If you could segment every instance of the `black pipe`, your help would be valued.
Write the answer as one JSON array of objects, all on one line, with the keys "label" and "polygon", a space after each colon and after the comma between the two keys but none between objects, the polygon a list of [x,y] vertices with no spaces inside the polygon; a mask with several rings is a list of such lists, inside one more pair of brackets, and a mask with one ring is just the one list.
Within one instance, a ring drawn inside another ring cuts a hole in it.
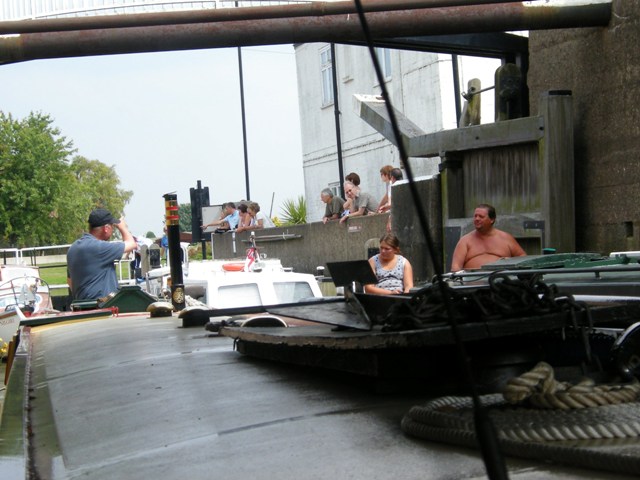
[{"label": "black pipe", "polygon": [[165,224],[167,228],[171,282],[171,300],[173,305],[176,310],[181,310],[185,308],[185,298],[182,265],[182,251],[180,245],[179,208],[176,194],[173,193],[164,195],[165,203]]},{"label": "black pipe", "polygon": [[246,201],[251,200],[250,193],[250,182],[249,171],[248,154],[247,135],[244,91],[243,70],[241,47],[238,47],[238,58],[239,80],[241,111],[241,118],[243,138],[244,163],[245,171]]},{"label": "black pipe", "polygon": [[337,63],[335,57],[335,44],[331,43],[332,82],[334,102],[335,130],[336,128],[336,148],[337,150],[339,189],[341,199],[345,199],[344,186],[343,187],[344,174],[343,158],[341,144],[340,110],[339,107],[339,91],[337,81]]},{"label": "black pipe", "polygon": [[452,61],[453,75],[454,97],[455,101],[456,123],[457,127],[460,128],[460,119],[462,110],[460,96],[461,96],[460,87],[459,67],[458,62],[458,54],[451,54]]}]

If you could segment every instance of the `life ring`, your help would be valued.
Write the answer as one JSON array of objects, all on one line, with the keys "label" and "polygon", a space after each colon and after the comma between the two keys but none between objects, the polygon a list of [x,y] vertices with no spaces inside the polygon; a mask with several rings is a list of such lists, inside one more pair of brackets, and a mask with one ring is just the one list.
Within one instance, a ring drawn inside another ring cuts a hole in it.
[{"label": "life ring", "polygon": [[244,263],[238,263],[226,263],[222,265],[222,269],[225,271],[234,272],[243,271],[244,269]]}]

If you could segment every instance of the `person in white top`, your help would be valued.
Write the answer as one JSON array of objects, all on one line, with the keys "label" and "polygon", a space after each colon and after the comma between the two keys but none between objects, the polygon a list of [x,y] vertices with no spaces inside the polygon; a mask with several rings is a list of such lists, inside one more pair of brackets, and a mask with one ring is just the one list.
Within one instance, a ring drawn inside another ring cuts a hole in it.
[{"label": "person in white top", "polygon": [[390,192],[390,178],[391,180],[390,172],[395,168],[391,165],[384,165],[380,170],[380,174],[382,182],[385,183],[385,194],[379,203],[377,211],[381,213],[388,210],[387,205],[391,203],[389,198]]},{"label": "person in white top", "polygon": [[248,204],[248,212],[252,218],[252,222],[250,228],[253,229],[274,228],[275,226],[271,218],[260,211],[260,207],[258,203],[252,202]]},{"label": "person in white top", "polygon": [[391,195],[392,191],[391,186],[397,181],[403,179],[403,174],[400,168],[394,168],[389,172],[388,177],[389,181],[388,182],[387,187],[386,203],[384,197],[378,209],[378,213],[388,212],[391,208]]}]

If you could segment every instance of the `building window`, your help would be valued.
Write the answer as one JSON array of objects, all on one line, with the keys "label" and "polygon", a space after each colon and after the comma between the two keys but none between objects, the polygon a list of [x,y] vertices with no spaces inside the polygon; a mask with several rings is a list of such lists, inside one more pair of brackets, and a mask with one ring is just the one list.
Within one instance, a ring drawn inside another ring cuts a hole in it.
[{"label": "building window", "polygon": [[333,182],[328,185],[328,188],[332,191],[333,195],[337,197],[341,197],[340,182]]},{"label": "building window", "polygon": [[333,104],[334,100],[332,75],[333,75],[331,52],[329,45],[320,51],[322,84],[322,106],[327,106]]},{"label": "building window", "polygon": [[375,49],[378,60],[384,79],[390,79],[392,74],[391,61],[391,50],[386,48],[377,48]]}]

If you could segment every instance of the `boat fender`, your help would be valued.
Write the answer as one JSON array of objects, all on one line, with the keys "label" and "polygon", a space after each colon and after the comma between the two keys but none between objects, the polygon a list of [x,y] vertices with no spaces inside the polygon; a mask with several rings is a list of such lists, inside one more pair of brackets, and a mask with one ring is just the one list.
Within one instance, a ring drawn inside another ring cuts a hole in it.
[{"label": "boat fender", "polygon": [[164,317],[171,316],[175,309],[172,303],[161,301],[151,303],[147,306],[146,311],[150,313],[150,317]]},{"label": "boat fender", "polygon": [[197,305],[189,306],[181,310],[178,314],[178,318],[184,318],[193,315],[197,315],[201,312],[206,312],[208,319],[209,315],[209,307],[205,306]]}]

